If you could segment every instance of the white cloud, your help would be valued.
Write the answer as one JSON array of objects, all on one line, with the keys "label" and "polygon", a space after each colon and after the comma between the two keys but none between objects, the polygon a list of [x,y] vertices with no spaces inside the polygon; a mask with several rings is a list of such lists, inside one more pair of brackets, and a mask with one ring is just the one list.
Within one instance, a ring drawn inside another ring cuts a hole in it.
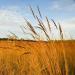
[{"label": "white cloud", "polygon": [[12,11],[6,10],[2,10],[1,8],[0,13],[0,32],[3,33],[4,33],[4,34],[1,34],[0,37],[3,37],[4,35],[5,34],[6,35],[5,33],[9,33],[8,32],[8,31],[12,31],[16,33],[20,33],[20,25],[24,24],[24,22],[25,22],[23,18],[19,13]]},{"label": "white cloud", "polygon": [[71,36],[74,40],[75,38],[75,18],[70,18],[72,19],[68,19],[64,21],[60,21],[62,27],[66,36],[66,37],[70,37]]},{"label": "white cloud", "polygon": [[54,0],[52,3],[52,5],[50,7],[51,10],[60,11],[75,11],[75,1],[73,0]]},{"label": "white cloud", "polygon": [[[0,33],[4,33],[5,34],[0,34],[0,37],[4,37],[8,32],[9,31],[13,32],[20,36],[24,36],[21,34],[23,34],[20,28],[20,25],[24,25],[25,22],[21,14],[15,11],[6,9],[0,9]],[[70,33],[74,39],[75,37],[75,33],[74,35],[75,31],[75,18],[71,18],[71,19],[64,21],[60,21],[61,24],[63,28],[65,33],[69,34]],[[57,4],[56,7],[53,8],[59,8],[59,7]],[[17,9],[16,7],[15,10]],[[14,9],[13,7],[12,9]],[[68,34],[68,36],[69,36],[69,35]]]}]

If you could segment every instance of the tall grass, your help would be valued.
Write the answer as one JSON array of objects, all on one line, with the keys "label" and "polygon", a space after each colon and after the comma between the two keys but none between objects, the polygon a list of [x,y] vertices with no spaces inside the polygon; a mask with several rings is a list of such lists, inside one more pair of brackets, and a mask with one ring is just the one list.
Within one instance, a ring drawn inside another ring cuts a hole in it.
[{"label": "tall grass", "polygon": [[[37,16],[30,5],[30,10],[35,20],[36,26],[35,26],[32,24],[29,21],[25,19],[26,25],[29,26],[27,28],[24,25],[23,28],[21,28],[24,33],[27,33],[27,34],[24,34],[27,35],[28,34],[28,35],[31,34],[31,36],[33,36],[34,41],[36,39],[39,41],[40,38],[42,40],[42,38],[39,37],[41,36],[41,33],[39,33],[37,32],[38,30],[42,31],[44,34],[46,38],[44,40],[48,41],[51,40],[51,35],[50,34],[52,34],[51,31],[54,31],[54,30],[52,30],[52,28],[51,28],[50,20],[48,19],[47,15],[45,18],[46,18],[46,22],[48,23],[45,25],[45,23],[42,21],[42,16],[39,7],[37,6],[37,9],[40,17]],[[58,22],[58,26],[52,18],[51,21],[53,22],[53,25],[55,26],[56,30],[59,32],[60,35],[60,39],[62,39],[63,40],[64,39],[64,35],[61,26]],[[24,31],[29,28],[29,31],[31,31],[31,33],[28,33]],[[48,29],[46,28],[46,25],[47,25]],[[25,28],[23,29],[23,28]],[[25,30],[24,29],[25,29]],[[50,33],[50,34],[49,34]],[[57,34],[58,35],[58,34]],[[55,37],[56,38],[56,37]],[[37,38],[38,38],[38,39]]]},{"label": "tall grass", "polygon": [[[51,39],[50,36],[47,31],[48,30],[45,26],[42,20],[40,19],[41,18],[42,18],[42,17],[39,7],[37,7],[38,12],[40,16],[40,17],[40,18],[39,18],[34,12],[31,6],[30,5],[30,9],[34,18],[38,23],[37,25],[39,25],[34,27],[33,26],[30,22],[26,21],[27,25],[28,25],[30,30],[33,34],[33,37],[35,35],[39,36],[41,35],[37,33],[36,30],[37,29],[39,29],[44,32],[44,33],[46,37],[46,40],[51,44],[46,44],[48,48],[48,50],[46,50],[46,53],[48,54],[46,54],[49,60],[50,67],[49,68],[45,67],[42,71],[44,72],[43,75],[45,74],[46,75],[69,75],[68,72],[68,68],[67,61],[66,57],[65,50],[63,42],[61,42],[62,46],[62,51],[63,49],[62,54],[63,52],[63,56],[64,60],[63,58],[62,63],[64,61],[65,64],[63,65],[65,68],[64,67],[65,71],[66,72],[62,72],[61,67],[59,61],[61,59],[59,59],[57,50],[55,46],[53,45],[55,45],[53,40],[53,42],[50,42]],[[64,35],[60,24],[58,22],[58,26],[52,18],[51,20],[53,23],[56,29],[59,31],[61,41],[62,40],[64,40]],[[51,29],[51,25],[49,20],[47,16],[46,15],[46,20],[49,30],[50,34],[52,30]],[[38,57],[40,57],[38,59],[40,63],[40,65],[45,61],[43,60],[42,55],[41,57],[38,53]],[[51,46],[53,50],[51,52],[51,48],[50,48]],[[36,38],[38,37],[34,37],[34,39]],[[41,39],[40,36],[39,39]],[[42,60],[44,61],[42,62],[41,63]],[[44,66],[46,64],[45,62]],[[49,55],[50,54],[52,55]]]},{"label": "tall grass", "polygon": [[[13,54],[10,58],[10,56],[7,56],[5,59],[5,56],[4,56],[2,61],[2,58],[0,63],[2,63],[2,65],[0,69],[0,75],[69,75],[69,68],[67,58],[66,56],[64,42],[63,44],[64,36],[63,31],[61,26],[58,22],[58,26],[53,19],[50,20],[54,23],[53,24],[59,33],[61,35],[59,36],[61,41],[60,41],[59,45],[56,45],[55,42],[57,40],[53,40],[52,42],[51,37],[50,35],[51,34],[52,30],[50,21],[47,16],[45,17],[47,24],[48,30],[46,27],[43,21],[42,20],[42,15],[38,6],[37,5],[38,14],[39,12],[39,17],[35,14],[31,6],[30,5],[30,10],[35,20],[36,22],[37,20],[37,26],[32,25],[32,23],[31,23],[27,20],[25,18],[25,20],[27,27],[27,29],[25,26],[25,25],[20,27],[23,32],[25,35],[29,35],[32,36],[33,40],[37,41],[38,42],[34,45],[31,45],[35,43],[31,42],[33,43],[29,43],[27,42],[28,45],[26,45],[23,43],[21,44],[23,44],[22,46],[19,42],[19,44],[15,42],[15,45],[13,47],[14,49],[17,50],[18,47],[18,49],[18,50],[20,49],[25,51],[19,51],[21,52],[22,52],[20,56],[20,54],[16,55]],[[43,32],[46,37],[45,39],[46,39],[45,43],[40,36],[42,35],[36,31],[38,31],[38,29]],[[13,39],[13,36],[16,40],[18,38],[17,35],[11,32],[9,32],[13,35],[11,36],[9,35],[7,36],[11,39]],[[25,31],[26,29],[28,30],[31,32],[29,33]],[[58,47],[55,46],[61,46],[62,49],[59,48],[61,47],[56,48]],[[40,41],[41,39],[42,43]],[[7,61],[8,59],[10,61]],[[6,67],[9,66],[9,68]],[[50,34],[48,33],[49,32],[50,32]],[[14,48],[15,47],[17,47],[17,48]],[[16,52],[17,52],[17,51],[14,51]],[[6,58],[7,60],[5,60]],[[30,58],[31,57],[33,58]]]}]

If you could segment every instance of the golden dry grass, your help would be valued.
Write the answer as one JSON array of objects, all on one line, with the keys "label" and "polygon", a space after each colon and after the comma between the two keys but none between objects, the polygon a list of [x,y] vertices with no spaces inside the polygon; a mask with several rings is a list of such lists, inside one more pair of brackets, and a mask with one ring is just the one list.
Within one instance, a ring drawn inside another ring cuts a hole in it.
[{"label": "golden dry grass", "polygon": [[[42,41],[32,41],[16,40],[0,40],[0,75],[75,75],[75,43],[74,39],[73,41],[52,41],[48,42]],[[65,55],[64,53],[65,51]]]},{"label": "golden dry grass", "polygon": [[[36,22],[37,26],[31,25],[33,24],[29,22],[29,21],[25,19],[25,20],[27,27],[26,29],[25,25],[21,27],[22,30],[25,35],[27,34],[28,35],[32,36],[33,40],[34,40],[36,41],[27,40],[27,41],[22,39],[18,40],[18,36],[15,33],[11,32],[10,31],[11,35],[7,35],[8,37],[8,39],[4,39],[0,40],[0,75],[75,75],[75,55],[74,57],[75,51],[75,41],[71,39],[72,40],[64,40],[64,36],[62,28],[60,24],[58,22],[58,26],[52,18],[51,20],[53,23],[58,32],[59,32],[60,36],[59,35],[60,40],[56,41],[57,40],[51,40],[51,36],[50,35],[52,31],[50,22],[47,16],[45,17],[46,19],[47,24],[48,28],[44,27],[47,26],[43,23],[42,19],[42,15],[40,11],[38,5],[37,8],[40,18],[35,14],[31,6],[30,5],[30,9],[34,18],[38,23],[37,24]],[[41,31],[45,34],[46,38],[45,39],[41,39],[43,38],[39,36],[41,36],[40,33],[37,32],[37,29],[41,29],[39,30]],[[29,33],[24,31],[27,29],[28,29]],[[47,33],[51,32],[50,33],[50,34]],[[47,41],[44,41],[45,40]]]}]

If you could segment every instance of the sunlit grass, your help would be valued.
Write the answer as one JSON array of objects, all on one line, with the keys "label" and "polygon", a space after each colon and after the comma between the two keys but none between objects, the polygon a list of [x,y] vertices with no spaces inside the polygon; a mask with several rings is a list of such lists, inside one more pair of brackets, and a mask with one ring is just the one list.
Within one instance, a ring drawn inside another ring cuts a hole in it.
[{"label": "sunlit grass", "polygon": [[[42,15],[40,11],[39,7],[37,7],[38,12],[40,17],[37,16],[34,12],[31,6],[30,5],[30,9],[34,18],[37,22],[37,26],[31,25],[33,24],[29,22],[29,21],[25,19],[25,20],[27,27],[26,29],[25,24],[23,27],[20,27],[24,34],[27,35],[29,35],[34,39],[32,40],[27,41],[23,39],[22,40],[17,38],[19,37],[15,34],[16,33],[11,32],[10,31],[11,35],[7,35],[8,37],[8,39],[2,40],[0,40],[0,75],[73,75],[75,74],[74,69],[75,71],[75,64],[74,66],[75,60],[73,63],[73,61],[75,58],[72,54],[72,51],[75,52],[74,50],[75,48],[75,41],[64,40],[64,36],[62,28],[60,24],[58,22],[58,26],[52,18],[51,21],[52,21],[54,26],[57,30],[59,32],[60,36],[59,35],[60,40],[52,40],[50,34],[48,32],[52,33],[51,24],[47,16],[45,17],[46,19],[48,29],[44,26],[46,26],[42,20]],[[45,39],[42,39],[41,34],[37,32],[38,29],[44,33],[45,37]],[[28,31],[29,29],[30,33],[24,31],[27,29]]]}]

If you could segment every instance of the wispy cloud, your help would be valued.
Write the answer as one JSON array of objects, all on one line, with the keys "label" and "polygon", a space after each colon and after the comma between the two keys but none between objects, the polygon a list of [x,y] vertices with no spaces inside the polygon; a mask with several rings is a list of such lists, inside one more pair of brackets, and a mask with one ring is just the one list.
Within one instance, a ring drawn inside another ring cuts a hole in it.
[{"label": "wispy cloud", "polygon": [[[25,21],[24,22],[24,17],[25,17],[29,18],[33,23],[32,15],[31,17],[30,10],[29,11],[28,6],[23,7],[20,5],[21,6],[17,5],[12,5],[6,6],[2,5],[4,6],[0,7],[0,32],[4,32],[5,33],[6,32],[7,34],[9,30],[10,31],[14,32],[18,34],[18,32],[21,36],[22,35],[19,30],[20,30],[20,25],[24,25]],[[54,18],[58,16],[62,16],[62,18],[64,15],[64,20],[61,20],[60,23],[64,29],[66,33],[67,32],[70,32],[71,33],[73,37],[75,37],[75,15],[74,16],[73,15],[75,11],[75,0],[46,0],[49,2],[47,2],[45,6],[47,7],[45,8],[49,8],[50,11],[45,12],[47,11],[44,10],[45,9],[42,4],[43,4],[44,3],[40,2],[41,0],[38,1],[41,3],[38,3],[42,5],[39,6],[43,6],[39,8],[43,8],[42,9],[45,14],[48,12],[50,16],[50,14],[52,11],[52,14],[51,15],[55,17],[53,18],[56,19]],[[67,15],[70,19],[66,18],[66,20],[65,20],[65,15]],[[0,33],[0,37],[5,35],[1,34]],[[50,3],[52,4],[48,5],[47,4],[47,3],[51,2]],[[33,1],[32,4],[34,5]],[[38,0],[34,1],[37,2],[37,1]],[[60,14],[62,13],[63,11],[63,14]],[[36,2],[35,5],[37,4]],[[58,12],[59,12],[59,13],[55,13]],[[73,17],[74,17],[73,19],[72,17]],[[15,3],[15,0],[14,1]],[[71,16],[71,18],[70,17]]]},{"label": "wispy cloud", "polygon": [[62,21],[60,21],[61,24],[63,28],[64,32],[66,35],[66,37],[70,37],[71,36],[73,38],[75,38],[75,17]]},{"label": "wispy cloud", "polygon": [[[20,29],[20,25],[24,24],[24,19],[19,13],[7,10],[5,10],[1,9],[0,12],[0,32],[2,33],[8,33],[8,31],[12,31],[16,33],[19,33]],[[0,34],[2,35],[0,37],[4,36],[4,34]],[[6,35],[7,34],[5,34],[5,35]]]},{"label": "wispy cloud", "polygon": [[64,11],[75,11],[75,1],[73,0],[53,0],[52,5],[50,7],[51,10]]}]

